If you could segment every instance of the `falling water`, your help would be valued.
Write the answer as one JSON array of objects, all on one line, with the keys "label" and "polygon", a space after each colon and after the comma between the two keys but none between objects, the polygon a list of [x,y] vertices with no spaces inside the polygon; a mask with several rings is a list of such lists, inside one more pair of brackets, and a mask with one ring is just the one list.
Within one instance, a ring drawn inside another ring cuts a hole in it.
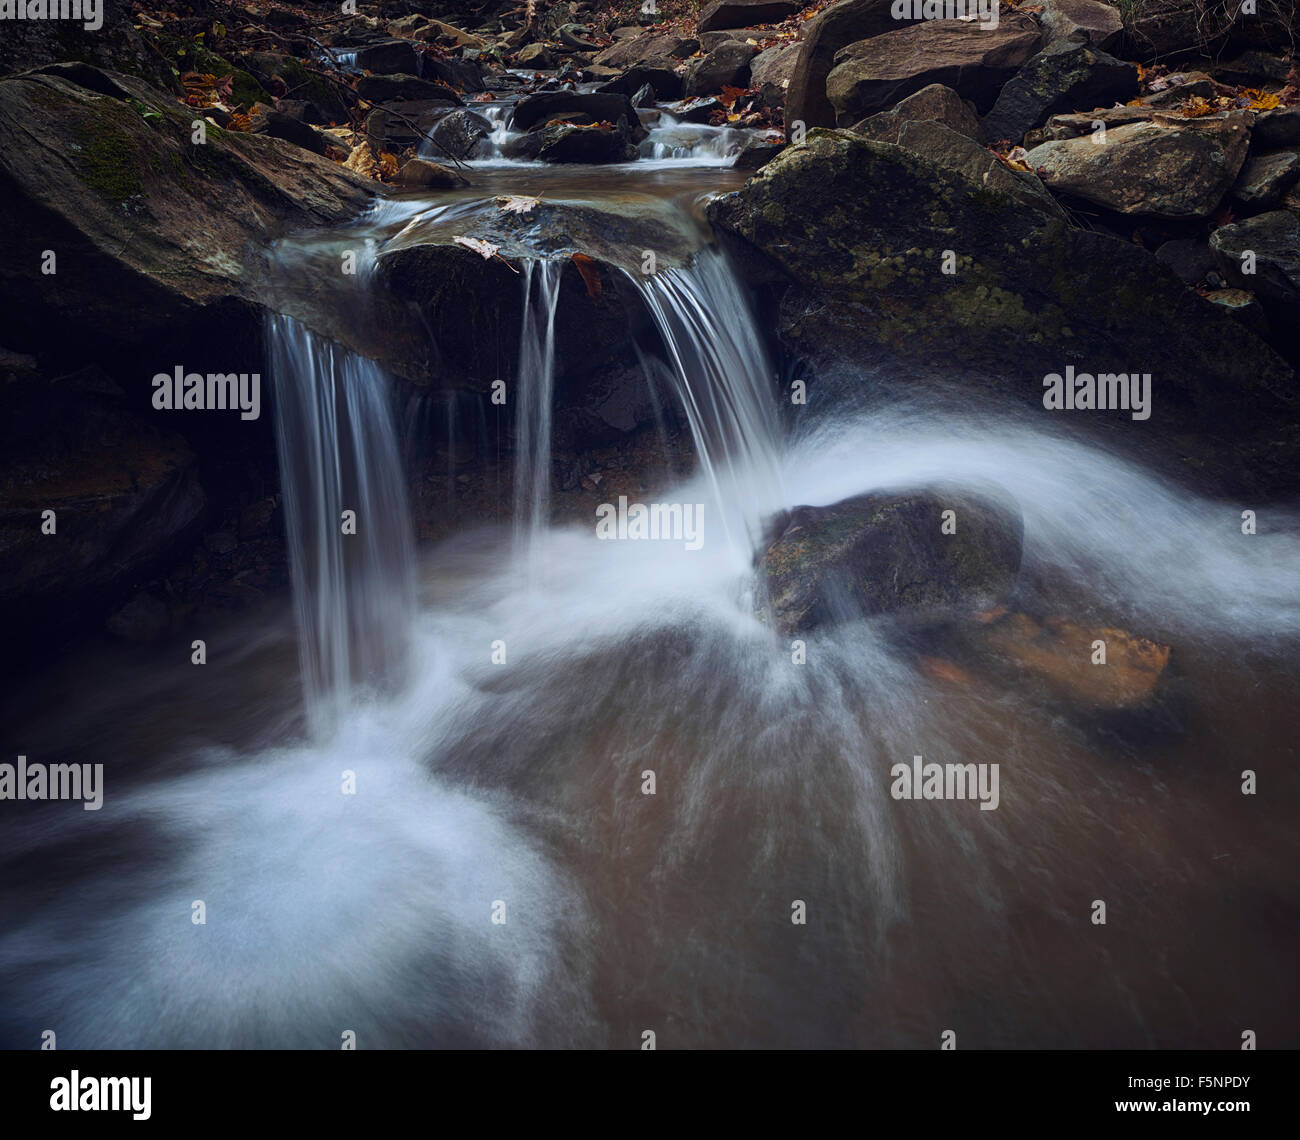
[{"label": "falling water", "polygon": [[279,315],[269,318],[268,339],[295,611],[299,630],[301,664],[309,722],[317,733],[334,727],[355,686],[380,690],[400,680],[405,670],[408,631],[415,608],[414,549],[400,454],[391,414],[388,382],[378,365],[313,334],[293,318]]},{"label": "falling water", "polygon": [[729,544],[747,558],[760,533],[761,520],[780,503],[779,426],[774,407],[773,374],[760,331],[739,280],[721,251],[707,246],[699,250],[688,268],[668,268],[652,275],[627,274],[644,297],[664,343],[695,444],[698,461],[712,491]]},{"label": "falling water", "polygon": [[554,374],[554,331],[563,261],[542,260],[524,262],[523,275],[524,302],[516,390],[516,446],[514,492],[514,521],[517,552],[526,554],[538,533],[546,526],[549,518],[551,470],[551,417]]}]

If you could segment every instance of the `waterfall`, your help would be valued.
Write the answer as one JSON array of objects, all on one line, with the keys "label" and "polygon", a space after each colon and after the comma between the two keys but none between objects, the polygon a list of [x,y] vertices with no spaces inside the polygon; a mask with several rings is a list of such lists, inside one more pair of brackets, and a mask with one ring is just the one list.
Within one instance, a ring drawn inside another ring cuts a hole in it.
[{"label": "waterfall", "polygon": [[700,467],[714,494],[727,540],[746,558],[759,538],[761,519],[780,503],[779,424],[774,405],[773,374],[764,341],[740,282],[722,251],[706,246],[698,251],[689,267],[665,269],[651,275],[628,274],[641,293],[662,338],[693,438]]},{"label": "waterfall", "polygon": [[[268,340],[288,546],[304,688],[310,726],[317,734],[331,729],[356,686],[381,690],[401,679],[406,664],[407,640],[416,609],[413,541],[399,446],[391,412],[388,379],[378,365],[312,333],[292,317],[277,315],[269,319]],[[354,523],[345,523],[344,511],[353,512]]]},{"label": "waterfall", "polygon": [[526,261],[523,271],[524,302],[516,390],[516,449],[514,479],[514,524],[517,553],[525,553],[548,523],[550,506],[551,458],[551,410],[554,375],[554,329],[563,261]]}]

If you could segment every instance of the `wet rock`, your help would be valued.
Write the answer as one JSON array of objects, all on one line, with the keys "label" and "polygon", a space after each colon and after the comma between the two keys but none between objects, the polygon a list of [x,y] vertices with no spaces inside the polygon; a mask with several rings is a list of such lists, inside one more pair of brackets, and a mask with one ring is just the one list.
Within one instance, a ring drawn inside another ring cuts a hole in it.
[{"label": "wet rock", "polygon": [[[959,491],[926,490],[907,494],[865,495],[827,507],[797,507],[779,527],[779,535],[762,556],[761,564],[773,626],[786,635],[864,616],[898,612],[929,619],[985,610],[1006,596],[1014,584],[1020,565],[1023,525],[1018,511],[1008,504],[990,502]],[[955,533],[945,533],[945,511],[955,511]]]},{"label": "wet rock", "polygon": [[440,82],[449,86],[473,93],[482,92],[485,88],[482,65],[476,61],[462,58],[439,59],[427,54],[422,60],[422,78]]},{"label": "wet rock", "polygon": [[1286,56],[1251,50],[1228,62],[1221,64],[1214,68],[1215,78],[1222,83],[1235,86],[1261,87],[1272,84],[1285,85],[1292,61]]},{"label": "wet rock", "polygon": [[1000,90],[1038,50],[1042,33],[1032,17],[1021,15],[1002,16],[996,29],[984,30],[977,22],[945,21],[921,22],[850,45],[836,54],[833,68],[827,77],[826,96],[835,109],[837,124],[847,126],[874,112],[888,109],[901,99],[935,82],[952,88],[983,111],[991,107]]},{"label": "wet rock", "polygon": [[403,74],[414,76],[418,74],[417,56],[413,44],[406,40],[391,40],[366,45],[358,48],[356,56],[356,66],[375,75],[390,75]]},{"label": "wet rock", "polygon": [[239,515],[238,524],[238,533],[241,541],[248,541],[265,537],[271,532],[277,516],[279,501],[276,496],[268,496],[242,509]]},{"label": "wet rock", "polygon": [[[131,78],[115,74],[113,80],[131,92],[131,100],[110,99],[49,75],[0,80],[0,175],[7,189],[0,197],[0,229],[6,234],[7,252],[0,278],[6,293],[34,298],[21,314],[0,314],[0,342],[19,350],[40,342],[42,350],[71,351],[65,329],[76,327],[102,360],[147,346],[152,360],[165,359],[196,341],[196,325],[225,320],[222,343],[257,345],[259,321],[252,306],[261,302],[267,281],[251,267],[250,252],[265,249],[272,238],[293,230],[352,221],[380,188],[303,148],[261,135],[228,132],[209,126],[205,146],[192,144],[192,111]],[[43,250],[52,248],[79,267],[77,274],[59,274],[59,289],[50,291],[40,273]]]},{"label": "wet rock", "polygon": [[692,63],[684,84],[684,94],[689,97],[721,92],[724,87],[748,88],[750,80],[750,62],[757,53],[757,49],[752,45],[729,41],[724,43],[699,60]]},{"label": "wet rock", "polygon": [[[1273,432],[1294,398],[1293,372],[1275,352],[1217,307],[1204,302],[1133,242],[1076,227],[1032,174],[1012,172],[980,145],[935,121],[906,123],[899,147],[843,131],[813,130],[801,146],[788,147],[737,191],[712,200],[707,213],[716,229],[739,236],[789,281],[776,324],[788,350],[828,373],[839,366],[860,372],[860,362],[883,355],[966,376],[984,371],[1007,392],[1042,410],[1042,378],[1084,353],[1095,371],[1129,372],[1134,361],[1161,379],[1163,415],[1189,424],[1199,436],[1198,463],[1232,437],[1234,449],[1253,432]],[[941,271],[945,250],[953,251],[952,274]],[[1007,368],[1007,346],[1014,345],[1015,369]]]},{"label": "wet rock", "polygon": [[1257,116],[1252,133],[1252,144],[1263,151],[1300,144],[1300,105],[1283,108],[1278,108]]},{"label": "wet rock", "polygon": [[1246,158],[1250,134],[1250,115],[1238,112],[1217,120],[1189,119],[1185,125],[1137,123],[1108,130],[1105,146],[1084,138],[1046,142],[1030,151],[1026,160],[1050,188],[1122,213],[1169,219],[1197,218],[1210,214],[1231,188]]},{"label": "wet rock", "polygon": [[696,27],[700,33],[714,31],[753,27],[757,25],[778,23],[797,13],[803,6],[796,0],[716,0],[700,9]]},{"label": "wet rock", "polygon": [[1041,18],[1048,44],[1072,40],[1084,42],[1101,51],[1109,52],[1120,48],[1123,37],[1123,21],[1118,8],[1098,0],[1043,0],[1044,9]]},{"label": "wet rock", "polygon": [[602,49],[596,44],[587,39],[588,32],[586,28],[579,24],[563,24],[557,31],[557,36],[563,45],[574,50],[582,52],[589,51],[598,52]]},{"label": "wet rock", "polygon": [[265,109],[263,113],[252,121],[254,130],[260,130],[272,137],[285,140],[319,155],[325,155],[325,142],[320,133],[305,123],[277,110]]},{"label": "wet rock", "polygon": [[851,129],[857,134],[880,141],[897,143],[903,127],[907,122],[922,121],[936,121],[965,136],[977,141],[982,139],[980,123],[971,105],[950,88],[937,84],[933,84],[904,99],[888,111],[880,112],[854,125]]},{"label": "wet rock", "polygon": [[[1127,709],[1149,704],[1169,662],[1171,648],[1116,628],[1083,625],[1058,616],[1038,621],[1022,613],[1010,613],[977,631],[976,642],[1001,665],[1008,667],[1020,678],[1043,686],[1052,697],[1095,709]],[[1095,663],[1104,650],[1105,663]]]},{"label": "wet rock", "polygon": [[736,158],[734,164],[737,169],[748,170],[758,170],[785,149],[786,144],[783,137],[778,136],[774,138],[753,138],[748,140]]},{"label": "wet rock", "polygon": [[469,181],[449,168],[438,163],[419,158],[412,158],[401,167],[396,178],[397,184],[407,189],[451,189],[469,185]]},{"label": "wet rock", "polygon": [[625,94],[601,93],[553,92],[530,96],[517,103],[510,124],[517,131],[529,131],[554,119],[585,115],[593,122],[617,123],[620,117],[628,122],[633,141],[641,141],[646,133],[629,98]]},{"label": "wet rock", "polygon": [[360,97],[373,103],[400,101],[434,101],[456,106],[461,105],[463,101],[455,91],[445,84],[419,78],[409,75],[376,75],[362,77],[357,81],[356,90]]},{"label": "wet rock", "polygon": [[806,128],[835,126],[836,113],[827,94],[827,79],[839,51],[849,45],[917,23],[909,17],[895,19],[892,12],[894,0],[842,0],[824,11],[804,27],[800,50],[791,74],[786,103],[786,126],[800,121]]},{"label": "wet rock", "polygon": [[1087,45],[1070,41],[1060,41],[1032,58],[1002,89],[982,125],[986,137],[993,141],[1004,140],[1019,145],[1028,130],[1041,124],[1052,114],[1128,101],[1138,94],[1137,66],[1117,59]]},{"label": "wet rock", "polygon": [[724,110],[723,104],[716,98],[711,96],[692,98],[672,104],[667,108],[671,114],[683,121],[694,123],[708,123],[714,112],[720,110]]},{"label": "wet rock", "polygon": [[626,162],[636,159],[637,150],[631,139],[626,119],[620,118],[617,124],[576,125],[569,123],[550,123],[543,130],[541,143],[537,156],[543,162],[598,164]]},{"label": "wet rock", "polygon": [[1232,199],[1245,212],[1259,212],[1273,208],[1300,178],[1300,154],[1295,151],[1284,151],[1249,158],[1243,166],[1231,193]]},{"label": "wet rock", "polygon": [[489,120],[468,108],[453,111],[440,118],[432,132],[432,137],[440,152],[458,160],[464,160],[476,157],[482,143],[491,136],[493,128]]},{"label": "wet rock", "polygon": [[[1210,246],[1224,275],[1238,287],[1252,291],[1264,298],[1290,306],[1300,305],[1300,216],[1289,210],[1275,210],[1216,229],[1210,236]],[[1243,273],[1242,269],[1251,259],[1248,254],[1253,255],[1254,274]]]}]

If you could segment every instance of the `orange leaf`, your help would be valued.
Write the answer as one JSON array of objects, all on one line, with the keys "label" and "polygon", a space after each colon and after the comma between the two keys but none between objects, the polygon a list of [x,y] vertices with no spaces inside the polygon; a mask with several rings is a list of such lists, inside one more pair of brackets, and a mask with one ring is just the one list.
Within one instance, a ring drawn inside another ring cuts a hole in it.
[{"label": "orange leaf", "polygon": [[601,296],[602,290],[602,284],[599,269],[594,259],[587,255],[576,251],[571,255],[571,259],[581,275],[587,290],[589,297],[595,298]]}]

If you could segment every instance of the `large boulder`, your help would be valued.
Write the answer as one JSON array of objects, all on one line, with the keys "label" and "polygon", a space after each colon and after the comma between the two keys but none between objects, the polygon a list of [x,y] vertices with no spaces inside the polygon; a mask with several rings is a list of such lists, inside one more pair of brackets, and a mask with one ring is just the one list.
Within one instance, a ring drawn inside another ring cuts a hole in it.
[{"label": "large boulder", "polygon": [[1043,123],[1054,114],[1127,102],[1138,95],[1137,67],[1080,42],[1058,41],[1028,61],[1018,74],[1004,86],[983,123],[984,135],[992,141],[1004,140],[1019,145],[1027,131]]},{"label": "large boulder", "polygon": [[1070,40],[1085,43],[1100,51],[1109,52],[1120,49],[1123,38],[1123,20],[1118,8],[1101,0],[1043,0],[1043,12],[1041,18],[1048,45]]},{"label": "large boulder", "polygon": [[700,33],[713,31],[746,28],[780,22],[797,13],[804,6],[799,0],[715,0],[700,10],[696,27]]},{"label": "large boulder", "polygon": [[1242,212],[1256,213],[1273,208],[1300,178],[1300,152],[1291,150],[1259,155],[1246,160],[1231,193],[1234,202]]},{"label": "large boulder", "polygon": [[410,41],[398,39],[364,45],[357,50],[355,63],[358,68],[376,75],[388,75],[405,74],[413,76],[418,75],[418,63],[414,46]]},{"label": "large boulder", "polygon": [[896,20],[893,14],[894,0],[842,0],[821,13],[805,27],[798,56],[790,77],[785,110],[785,121],[788,134],[799,124],[806,128],[835,126],[836,111],[827,96],[827,78],[834,65],[837,53],[848,45],[889,32],[916,22],[908,17]]},{"label": "large boulder", "polygon": [[493,134],[492,122],[470,109],[457,109],[438,119],[432,133],[435,148],[439,153],[458,160],[464,160],[476,157],[487,139]]},{"label": "large boulder", "polygon": [[934,619],[981,611],[999,603],[1013,587],[1020,563],[1024,527],[1018,511],[1009,505],[984,500],[955,489],[936,489],[902,494],[869,494],[825,507],[798,507],[777,526],[778,535],[762,555],[761,566],[773,626],[786,635],[864,616],[903,612],[912,618]]},{"label": "large boulder", "polygon": [[750,64],[751,85],[759,89],[766,84],[772,84],[783,89],[787,88],[798,58],[799,43],[793,40],[764,50],[754,57]]},{"label": "large boulder", "polygon": [[1249,145],[1251,116],[1246,111],[1174,122],[1170,121],[1135,123],[1108,130],[1104,144],[1083,137],[1044,142],[1029,152],[1026,160],[1052,189],[1121,213],[1174,220],[1204,217],[1214,210],[1231,188],[1246,158]]},{"label": "large boulder", "polygon": [[620,68],[632,67],[649,60],[671,59],[677,61],[691,57],[701,46],[697,39],[655,32],[617,42],[596,56],[594,62],[602,66]]},{"label": "large boulder", "polygon": [[[1010,170],[976,142],[936,122],[910,122],[900,131],[900,145],[872,141],[847,131],[813,130],[802,145],[788,147],[737,191],[713,200],[707,213],[717,229],[744,238],[743,252],[760,251],[788,282],[775,321],[788,350],[826,375],[860,372],[863,360],[894,359],[947,376],[972,377],[1045,413],[1043,379],[1073,361],[1087,361],[1087,372],[1150,372],[1167,441],[1184,432],[1196,465],[1216,459],[1216,475],[1230,478],[1246,454],[1272,436],[1270,479],[1285,474],[1284,448],[1277,447],[1278,426],[1293,418],[1294,374],[1278,355],[1222,308],[1199,297],[1134,242],[1076,227],[1033,175]],[[1142,432],[1126,411],[1077,415],[1077,426],[1108,420],[1107,432]]]},{"label": "large boulder", "polygon": [[725,87],[747,88],[750,83],[750,63],[758,51],[753,45],[727,40],[707,55],[691,64],[684,87],[684,92],[687,97],[718,93]]},{"label": "large boulder", "polygon": [[665,60],[662,66],[655,66],[653,61],[630,68],[614,78],[602,84],[596,89],[598,93],[613,93],[633,97],[647,85],[659,101],[671,101],[681,98],[683,87],[683,79],[669,64],[674,61]]},{"label": "large boulder", "polygon": [[601,164],[628,162],[637,158],[637,148],[631,140],[626,119],[620,118],[616,124],[579,125],[566,123],[550,123],[542,131],[537,156],[542,162]]},{"label": "large boulder", "polygon": [[904,126],[909,122],[932,121],[939,122],[960,134],[977,141],[982,139],[980,123],[971,106],[950,88],[935,83],[904,99],[888,111],[880,112],[854,125],[853,131],[865,137],[884,142],[898,143]]},{"label": "large boulder", "polygon": [[[1241,287],[1256,293],[1265,299],[1292,307],[1300,306],[1300,216],[1289,210],[1275,210],[1216,229],[1210,237],[1210,247],[1226,277]],[[1242,271],[1253,262],[1253,272]]]},{"label": "large boulder", "polygon": [[530,131],[554,119],[577,116],[586,116],[593,122],[605,122],[616,124],[620,118],[627,120],[634,141],[640,141],[647,135],[627,94],[606,93],[548,92],[529,96],[519,102],[514,109],[510,126],[517,131]]},{"label": "large boulder", "polygon": [[902,98],[934,83],[948,85],[983,111],[991,107],[1003,85],[1010,80],[1040,47],[1042,30],[1031,16],[1016,14],[1001,18],[996,28],[984,29],[976,21],[925,21],[847,46],[835,55],[835,65],[827,78],[826,94],[836,112],[836,122],[844,127],[872,113],[889,108]]},{"label": "large boulder", "polygon": [[[0,290],[30,299],[20,313],[8,306],[0,317],[0,345],[57,352],[71,345],[65,329],[75,327],[103,358],[148,347],[154,361],[188,347],[196,322],[210,324],[218,311],[233,323],[243,303],[263,303],[267,281],[256,271],[257,259],[273,237],[297,229],[343,223],[356,217],[380,187],[300,147],[271,137],[225,131],[208,123],[205,144],[192,142],[194,112],[128,76],[98,72],[123,91],[121,98],[52,76],[34,74],[0,80],[0,227],[7,250],[0,262]],[[40,272],[46,249],[57,252],[57,274]],[[247,326],[231,324],[227,337],[247,337]]]}]

